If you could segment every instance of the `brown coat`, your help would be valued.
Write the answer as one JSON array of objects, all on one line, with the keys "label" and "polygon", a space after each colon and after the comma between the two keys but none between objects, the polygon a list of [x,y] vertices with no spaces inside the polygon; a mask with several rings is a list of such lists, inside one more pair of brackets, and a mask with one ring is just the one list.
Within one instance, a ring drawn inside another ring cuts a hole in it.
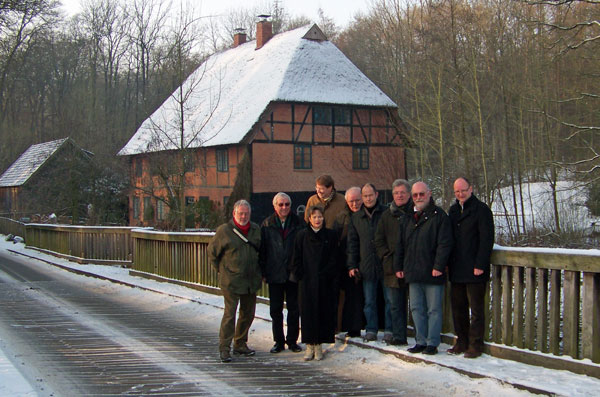
[{"label": "brown coat", "polygon": [[346,207],[346,202],[344,197],[342,194],[335,192],[333,197],[329,202],[325,203],[321,200],[317,194],[315,194],[308,199],[306,206],[306,211],[304,216],[306,224],[308,224],[308,209],[312,206],[318,205],[324,208],[325,227],[332,228],[338,214],[343,211]]}]

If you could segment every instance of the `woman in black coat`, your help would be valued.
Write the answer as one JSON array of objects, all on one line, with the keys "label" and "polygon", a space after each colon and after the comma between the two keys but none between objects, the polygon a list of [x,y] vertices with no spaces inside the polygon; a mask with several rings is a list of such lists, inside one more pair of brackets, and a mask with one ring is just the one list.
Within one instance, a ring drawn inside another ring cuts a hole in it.
[{"label": "woman in black coat", "polygon": [[324,227],[323,209],[318,206],[308,208],[309,222],[306,228],[298,232],[295,242],[293,258],[293,277],[299,280],[302,341],[307,345],[306,352],[304,359],[308,361],[314,359],[319,360],[323,359],[322,343],[334,343],[336,315],[334,288],[337,271],[336,259],[337,241],[336,233],[332,230]]}]

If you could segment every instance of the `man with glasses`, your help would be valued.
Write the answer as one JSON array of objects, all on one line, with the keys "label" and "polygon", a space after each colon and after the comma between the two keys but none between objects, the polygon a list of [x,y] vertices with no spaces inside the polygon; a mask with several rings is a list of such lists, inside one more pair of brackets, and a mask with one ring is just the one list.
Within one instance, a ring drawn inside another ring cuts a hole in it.
[{"label": "man with glasses", "polygon": [[[261,286],[261,273],[259,265],[259,251],[261,236],[260,229],[257,224],[250,222],[251,210],[250,203],[245,200],[238,200],[233,206],[233,218],[228,222],[218,227],[214,236],[207,248],[208,260],[218,273],[218,279],[224,300],[224,313],[222,318],[219,336],[219,348],[221,361],[225,363],[232,360],[230,352],[231,344],[233,339],[233,350],[235,354],[246,356],[253,356],[256,352],[247,346],[249,329],[254,319],[256,303],[256,295]],[[236,323],[236,314],[239,303],[239,315]]]},{"label": "man with glasses", "polygon": [[455,333],[457,337],[456,343],[446,353],[456,355],[464,353],[464,358],[477,358],[483,353],[485,324],[484,317],[485,309],[484,305],[487,286],[490,274],[490,257],[492,252],[494,240],[494,225],[492,212],[487,205],[479,200],[473,193],[473,187],[466,178],[460,177],[453,184],[456,201],[450,208],[448,214],[450,218],[454,233],[455,245],[449,268],[449,274],[451,285],[451,303]]},{"label": "man with glasses", "polygon": [[[270,308],[270,315],[272,319],[272,331],[275,344],[269,352],[278,353],[284,350],[286,343],[290,351],[297,352],[303,351],[297,343],[299,332],[299,320],[298,287],[297,280],[292,280],[290,273],[292,256],[295,238],[298,231],[303,227],[303,223],[291,209],[291,198],[286,193],[280,192],[273,197],[274,213],[263,221],[261,228],[260,264],[263,277],[269,286]],[[284,299],[287,307],[287,336],[284,337],[283,318]]]},{"label": "man with glasses", "polygon": [[358,212],[362,206],[361,188],[355,186],[347,189],[345,193],[346,208],[337,217],[333,225],[333,229],[337,232],[339,244],[339,251],[340,255],[339,264],[339,286],[340,292],[335,295],[338,297],[338,331],[346,331],[346,337],[360,337],[362,329],[364,325],[363,304],[364,299],[360,277],[349,277],[346,264],[347,258],[346,254],[348,227],[352,214]]},{"label": "man with glasses", "polygon": [[[362,187],[361,194],[363,205],[362,209],[352,215],[348,228],[347,251],[347,264],[350,277],[361,276],[365,301],[364,306],[364,312],[366,320],[366,328],[365,341],[376,341],[379,327],[379,320],[377,302],[378,291],[382,286],[383,274],[380,261],[377,256],[374,242],[375,234],[381,216],[386,208],[378,202],[378,192],[373,184],[367,183]],[[392,331],[390,305],[384,292],[385,303],[384,314],[385,318],[384,335],[384,340],[391,341],[392,337]]]},{"label": "man with glasses", "polygon": [[434,203],[429,187],[423,182],[415,182],[412,187],[412,197],[414,204],[414,210],[400,230],[394,258],[394,268],[398,278],[403,279],[409,284],[410,307],[416,331],[416,344],[407,350],[411,353],[421,353],[431,355],[437,354],[440,341],[443,314],[442,305],[446,277],[444,272],[453,248],[452,230],[449,218],[443,210]]},{"label": "man with glasses", "polygon": [[405,179],[397,179],[392,184],[392,194],[393,200],[381,217],[375,236],[375,244],[378,256],[383,266],[384,286],[390,306],[393,338],[387,342],[392,345],[407,345],[407,288],[404,280],[397,277],[393,267],[394,254],[399,235],[399,230],[406,221],[407,217],[413,210],[413,204],[410,195],[410,184]]}]

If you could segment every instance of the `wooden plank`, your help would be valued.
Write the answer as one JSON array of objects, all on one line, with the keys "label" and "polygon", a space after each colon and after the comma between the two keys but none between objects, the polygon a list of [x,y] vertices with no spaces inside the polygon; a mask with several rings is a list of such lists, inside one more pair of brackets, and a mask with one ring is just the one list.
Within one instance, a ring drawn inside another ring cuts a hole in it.
[{"label": "wooden plank", "polygon": [[504,266],[502,268],[502,343],[508,345],[512,345],[513,341],[512,328],[512,317],[513,313],[512,306],[512,267]]},{"label": "wooden plank", "polygon": [[560,316],[561,276],[561,270],[550,270],[550,306],[549,310],[550,314],[549,331],[549,351],[556,355],[560,355],[560,326],[561,320]]},{"label": "wooden plank", "polygon": [[513,343],[515,347],[524,348],[524,297],[524,267],[517,267],[513,269],[513,277],[514,281],[513,290]]},{"label": "wooden plank", "polygon": [[548,316],[548,269],[537,269],[538,277],[538,285],[537,324],[537,350],[544,352],[549,352],[548,341],[548,329],[549,325]]},{"label": "wooden plank", "polygon": [[579,358],[579,332],[580,304],[580,272],[564,271],[564,291],[563,314],[563,353],[574,358]]},{"label": "wooden plank", "polygon": [[500,297],[501,295],[501,280],[502,266],[496,265],[492,265],[492,282],[491,286],[492,290],[492,340],[496,343],[501,343],[501,326],[502,322],[501,301]]},{"label": "wooden plank", "polygon": [[527,268],[525,271],[525,347],[534,351],[536,344],[535,345],[536,330],[536,268]]},{"label": "wooden plank", "polygon": [[584,255],[566,252],[558,252],[560,253],[538,251],[534,249],[520,249],[511,247],[510,250],[498,249],[493,251],[491,259],[492,263],[507,266],[516,266],[531,267],[551,269],[560,269],[573,271],[590,272],[600,272],[600,256],[588,255]]},{"label": "wooden plank", "polygon": [[595,363],[600,363],[600,274],[596,273],[583,273],[583,302],[582,325],[582,357],[592,360]]}]

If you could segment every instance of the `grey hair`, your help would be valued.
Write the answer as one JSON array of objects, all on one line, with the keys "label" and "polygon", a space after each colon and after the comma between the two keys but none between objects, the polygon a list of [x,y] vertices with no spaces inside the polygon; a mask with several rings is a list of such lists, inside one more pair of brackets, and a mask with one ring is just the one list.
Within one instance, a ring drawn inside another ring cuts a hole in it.
[{"label": "grey hair", "polygon": [[289,201],[291,207],[292,201],[289,195],[283,192],[278,192],[274,197],[272,202],[273,206],[276,206],[277,204],[277,200],[281,198],[286,199]]},{"label": "grey hair", "polygon": [[236,201],[233,207],[233,212],[235,212],[239,206],[246,206],[251,212],[251,206],[249,202],[243,199],[239,199],[241,200]]},{"label": "grey hair", "polygon": [[353,187],[348,188],[345,193],[345,198],[347,201],[349,192],[354,191],[352,190],[358,191],[359,194],[361,194],[361,188],[357,186],[353,186]]},{"label": "grey hair", "polygon": [[411,186],[409,182],[407,180],[403,179],[397,179],[393,181],[392,186],[392,190],[396,187],[400,186],[404,186],[409,193],[411,190]]}]

